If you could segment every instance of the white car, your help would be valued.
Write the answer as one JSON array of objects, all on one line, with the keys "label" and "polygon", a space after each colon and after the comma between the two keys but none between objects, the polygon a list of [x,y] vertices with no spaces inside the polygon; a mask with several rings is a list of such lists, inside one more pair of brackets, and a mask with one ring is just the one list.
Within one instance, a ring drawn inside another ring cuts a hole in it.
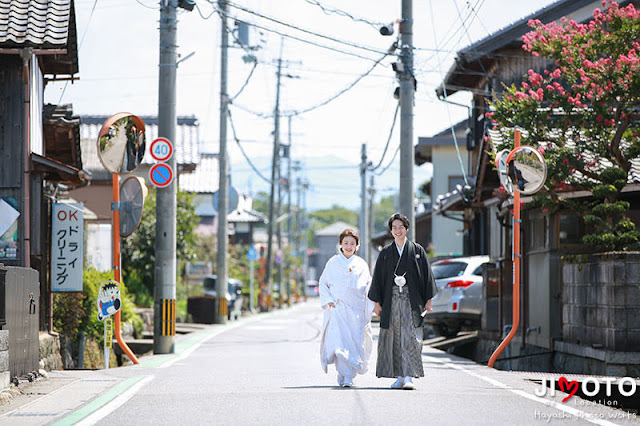
[{"label": "white car", "polygon": [[463,326],[469,328],[479,328],[482,314],[482,306],[483,264],[489,262],[489,256],[474,256],[472,257],[463,257],[439,260],[431,264],[438,292],[432,299],[433,311],[425,316],[425,322],[433,328],[436,333],[445,336],[455,336]]}]

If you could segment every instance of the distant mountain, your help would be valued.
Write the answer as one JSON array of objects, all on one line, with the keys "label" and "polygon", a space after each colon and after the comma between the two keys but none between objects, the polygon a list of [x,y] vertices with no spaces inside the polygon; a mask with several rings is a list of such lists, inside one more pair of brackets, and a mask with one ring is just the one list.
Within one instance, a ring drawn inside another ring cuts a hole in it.
[{"label": "distant mountain", "polygon": [[[292,171],[293,190],[292,195],[292,204],[296,205],[298,201],[296,178],[306,179],[309,185],[306,195],[307,210],[311,211],[330,208],[335,204],[349,209],[358,210],[360,206],[361,181],[358,163],[348,161],[336,156],[325,156],[321,157],[309,157],[301,160],[302,168],[299,172]],[[258,170],[268,181],[263,180],[248,164],[243,157],[231,159],[231,181],[234,188],[241,193],[256,193],[262,191],[269,193],[270,189],[271,167],[271,159],[264,157],[251,158],[252,162]],[[399,173],[397,162],[380,176],[375,176],[374,182],[376,191],[376,201],[382,196],[388,196],[398,191]],[[431,177],[430,170],[423,166],[414,169],[414,177],[415,187]],[[283,178],[287,177],[287,162],[284,158],[281,169]],[[283,189],[284,204],[287,196]],[[369,185],[369,177],[366,184]]]}]

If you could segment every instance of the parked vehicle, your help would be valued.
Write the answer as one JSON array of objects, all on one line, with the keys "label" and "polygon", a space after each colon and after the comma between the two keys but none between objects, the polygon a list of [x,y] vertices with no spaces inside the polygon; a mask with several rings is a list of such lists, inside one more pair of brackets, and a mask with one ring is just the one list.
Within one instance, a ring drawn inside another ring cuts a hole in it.
[{"label": "parked vehicle", "polygon": [[463,328],[479,329],[482,313],[482,292],[483,278],[482,274],[483,264],[489,262],[489,256],[472,256],[438,260],[431,265],[438,290],[437,294],[432,298],[433,311],[425,316],[425,323],[431,326],[438,334],[449,337],[455,336]]},{"label": "parked vehicle", "polygon": [[[232,278],[228,278],[228,290],[226,295],[228,308],[228,319],[237,319],[240,315],[243,302],[242,287],[242,283],[240,280]],[[203,281],[203,285],[205,292],[205,296],[217,297],[216,285],[217,279],[216,275],[207,275]]]},{"label": "parked vehicle", "polygon": [[305,295],[308,297],[318,297],[319,295],[319,284],[317,280],[307,280],[305,284]]}]

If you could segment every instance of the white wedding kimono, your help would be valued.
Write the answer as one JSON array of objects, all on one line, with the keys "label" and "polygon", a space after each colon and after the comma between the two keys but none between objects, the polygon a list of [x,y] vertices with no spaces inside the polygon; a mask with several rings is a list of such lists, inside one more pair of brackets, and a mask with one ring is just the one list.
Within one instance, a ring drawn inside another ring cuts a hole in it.
[{"label": "white wedding kimono", "polygon": [[[353,378],[357,374],[364,374],[367,370],[372,348],[372,336],[370,322],[374,304],[367,296],[371,281],[371,277],[368,266],[362,258],[354,255],[347,259],[342,253],[332,257],[327,263],[319,281],[320,302],[324,312],[324,316],[320,350],[322,368],[326,373],[328,364],[335,363],[337,372],[343,376]],[[330,308],[328,302],[333,302],[336,307]]]}]

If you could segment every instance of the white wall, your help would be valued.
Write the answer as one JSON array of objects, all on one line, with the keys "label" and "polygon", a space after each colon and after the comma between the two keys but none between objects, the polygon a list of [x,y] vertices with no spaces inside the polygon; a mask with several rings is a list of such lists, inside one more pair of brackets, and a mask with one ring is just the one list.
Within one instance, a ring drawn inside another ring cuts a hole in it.
[{"label": "white wall", "polygon": [[86,251],[86,256],[87,266],[91,265],[100,271],[108,271],[112,269],[112,245],[111,224],[88,223],[87,226]]},{"label": "white wall", "polygon": [[[432,215],[432,242],[436,255],[461,255],[463,252],[463,232],[464,226],[463,222],[450,219],[438,214]],[[435,200],[438,195],[443,195],[450,191],[449,186],[449,176],[462,176],[462,172],[459,160],[456,151],[455,146],[434,146],[432,149],[433,173],[432,190],[432,200]],[[460,147],[460,152],[466,173],[468,168],[467,151],[466,146],[459,139]]]}]

